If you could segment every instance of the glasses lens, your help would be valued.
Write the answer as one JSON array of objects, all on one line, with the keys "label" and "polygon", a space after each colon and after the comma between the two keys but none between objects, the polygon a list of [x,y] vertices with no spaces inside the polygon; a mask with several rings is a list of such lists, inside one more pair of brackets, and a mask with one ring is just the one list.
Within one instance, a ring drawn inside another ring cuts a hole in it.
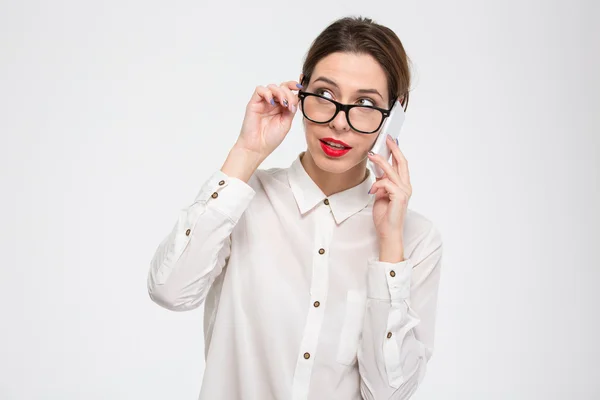
[{"label": "glasses lens", "polygon": [[325,99],[318,97],[309,95],[304,98],[303,110],[307,118],[315,122],[319,123],[323,123],[331,120],[334,115],[336,110],[336,106],[331,102]]},{"label": "glasses lens", "polygon": [[355,130],[366,132],[373,132],[378,128],[382,121],[383,115],[379,110],[368,107],[352,107],[349,112],[349,117],[350,123]]},{"label": "glasses lens", "polygon": [[[383,114],[379,110],[368,107],[354,107],[350,109],[348,117],[352,128],[358,131],[367,132],[373,132],[379,127],[383,118]],[[334,116],[336,109],[335,104],[328,100],[320,97],[308,95],[304,98],[303,107],[303,111],[306,117],[311,120],[318,123],[324,123],[330,121]]]}]

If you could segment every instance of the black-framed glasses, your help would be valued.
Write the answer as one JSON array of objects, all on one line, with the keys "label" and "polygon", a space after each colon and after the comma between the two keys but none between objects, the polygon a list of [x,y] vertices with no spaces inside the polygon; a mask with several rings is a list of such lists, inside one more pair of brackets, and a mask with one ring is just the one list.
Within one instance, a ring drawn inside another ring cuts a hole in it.
[{"label": "black-framed glasses", "polygon": [[391,109],[384,109],[379,107],[355,104],[343,104],[318,94],[302,91],[297,92],[301,102],[303,115],[309,120],[319,124],[323,124],[331,122],[337,115],[340,111],[344,111],[349,126],[355,131],[366,134],[372,134],[379,130],[386,118],[390,115]]}]

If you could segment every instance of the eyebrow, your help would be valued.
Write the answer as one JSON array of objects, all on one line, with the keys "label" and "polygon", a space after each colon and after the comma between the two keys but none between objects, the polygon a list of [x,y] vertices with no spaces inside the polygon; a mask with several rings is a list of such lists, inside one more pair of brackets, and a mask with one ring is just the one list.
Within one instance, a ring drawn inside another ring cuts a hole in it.
[{"label": "eyebrow", "polygon": [[[323,76],[319,76],[314,82],[316,82],[321,81],[329,84],[339,89],[339,87],[336,82],[332,80],[329,78]],[[359,93],[370,94],[374,94],[378,95],[383,101],[383,96],[375,89],[360,89],[356,91]]]}]

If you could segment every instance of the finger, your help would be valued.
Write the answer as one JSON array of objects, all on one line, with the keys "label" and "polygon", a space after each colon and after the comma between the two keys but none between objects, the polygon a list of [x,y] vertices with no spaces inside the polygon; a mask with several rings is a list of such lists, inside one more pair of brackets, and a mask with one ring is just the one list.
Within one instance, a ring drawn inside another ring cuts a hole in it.
[{"label": "finger", "polygon": [[291,91],[288,87],[283,84],[279,87],[284,93],[288,102],[288,107],[291,112],[295,112],[297,108],[299,100],[298,96]]},{"label": "finger", "polygon": [[257,103],[264,101],[269,104],[271,105],[275,105],[275,102],[273,94],[269,89],[263,86],[257,86],[255,90],[254,94],[251,100],[252,102]]},{"label": "finger", "polygon": [[380,191],[382,191],[389,196],[390,200],[393,200],[402,197],[410,198],[411,194],[406,191],[404,187],[397,185],[388,179],[383,179],[373,184],[369,193],[371,194],[375,194]]},{"label": "finger", "polygon": [[292,80],[290,81],[282,82],[280,86],[284,87],[292,91],[296,91],[304,89],[303,88],[303,87],[299,82]]},{"label": "finger", "polygon": [[369,152],[368,157],[370,160],[380,167],[391,181],[399,185],[400,183],[400,178],[398,174],[394,169],[392,165],[380,155]]},{"label": "finger", "polygon": [[380,190],[384,192],[386,192],[385,191],[380,184],[381,181],[388,178],[381,177],[383,178],[378,178],[378,180],[374,183],[372,185],[368,193],[371,195],[377,195]]},{"label": "finger", "polygon": [[401,180],[406,184],[410,185],[410,179],[408,167],[408,163],[405,157],[399,147],[398,142],[393,140],[388,137],[387,143],[392,153],[392,160],[396,162],[395,168]]},{"label": "finger", "polygon": [[387,178],[385,178],[378,181],[373,184],[369,193],[379,195],[387,195],[397,192],[397,185],[393,184],[394,183]]},{"label": "finger", "polygon": [[390,149],[392,153],[392,158],[391,156],[392,161],[392,165],[394,170],[399,173],[399,168],[397,159],[394,155],[393,150]]},{"label": "finger", "polygon": [[266,86],[273,94],[276,102],[278,102],[280,106],[290,110],[291,112],[291,107],[290,102],[287,98],[286,94],[281,87],[278,86],[274,84],[270,84]]}]

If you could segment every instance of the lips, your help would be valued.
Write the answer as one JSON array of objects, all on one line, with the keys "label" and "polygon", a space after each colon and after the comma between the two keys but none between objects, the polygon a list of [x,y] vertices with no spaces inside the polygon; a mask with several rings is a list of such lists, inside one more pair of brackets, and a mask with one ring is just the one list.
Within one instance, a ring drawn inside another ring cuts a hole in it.
[{"label": "lips", "polygon": [[338,149],[351,149],[352,147],[340,140],[335,139],[333,138],[327,137],[319,140],[333,148]]},{"label": "lips", "polygon": [[340,157],[346,154],[350,151],[351,147],[345,143],[341,141],[331,138],[320,139],[321,148],[326,155],[330,157]]}]

